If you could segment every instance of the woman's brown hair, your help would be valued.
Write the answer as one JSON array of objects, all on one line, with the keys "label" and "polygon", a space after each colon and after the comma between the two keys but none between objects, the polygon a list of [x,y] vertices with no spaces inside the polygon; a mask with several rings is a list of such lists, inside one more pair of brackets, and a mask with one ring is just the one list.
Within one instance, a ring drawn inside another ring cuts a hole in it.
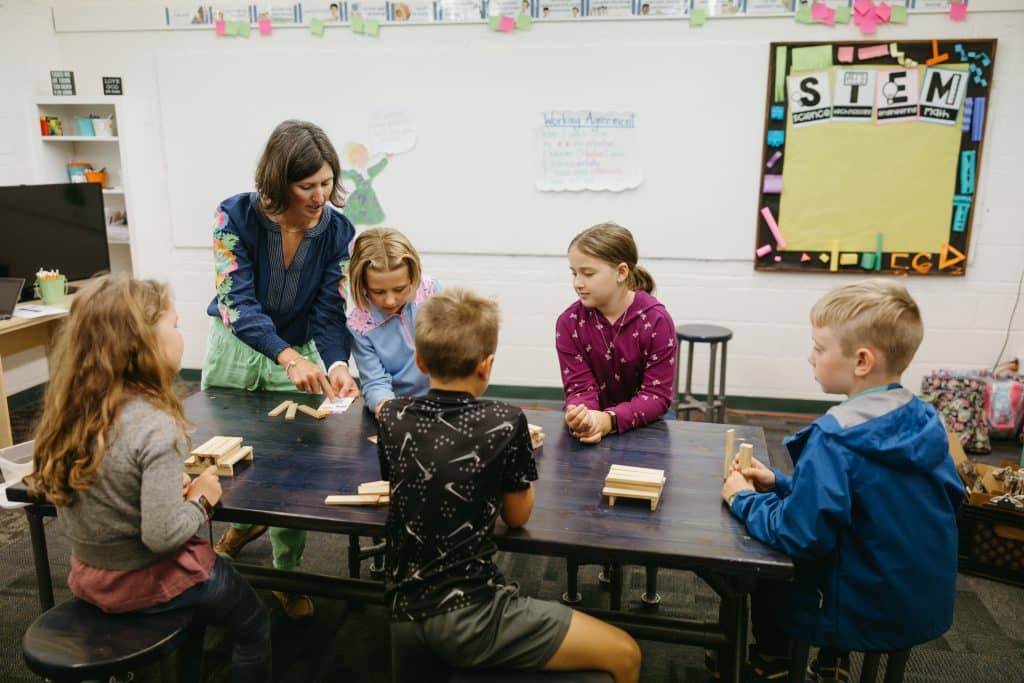
[{"label": "woman's brown hair", "polygon": [[324,164],[328,164],[332,171],[334,185],[328,201],[340,208],[344,206],[345,193],[341,184],[339,157],[329,139],[322,129],[309,122],[297,120],[286,120],[278,125],[271,134],[266,144],[256,169],[255,184],[263,203],[262,207],[268,214],[275,215],[285,212],[289,205],[288,185],[318,173]]},{"label": "woman's brown hair", "polygon": [[108,436],[122,402],[130,395],[143,397],[157,408],[170,414],[180,426],[183,436],[188,425],[181,402],[173,390],[177,370],[164,358],[156,327],[158,320],[173,305],[170,293],[164,284],[151,280],[137,280],[124,275],[102,277],[76,295],[56,342],[51,374],[34,449],[34,471],[30,482],[32,494],[43,495],[56,506],[72,505],[74,492],[91,487],[106,450]]},{"label": "woman's brown hair", "polygon": [[622,226],[610,222],[596,225],[581,232],[570,242],[569,250],[574,248],[583,253],[606,262],[615,267],[624,262],[629,268],[626,285],[631,291],[642,290],[648,293],[653,293],[655,286],[654,279],[646,269],[637,265],[638,257],[638,250],[631,232]]}]

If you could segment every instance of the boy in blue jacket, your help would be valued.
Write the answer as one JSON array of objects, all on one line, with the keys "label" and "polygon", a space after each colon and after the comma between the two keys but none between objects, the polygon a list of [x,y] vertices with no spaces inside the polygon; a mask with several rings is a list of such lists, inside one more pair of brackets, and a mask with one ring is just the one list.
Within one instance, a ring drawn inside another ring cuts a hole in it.
[{"label": "boy in blue jacket", "polygon": [[791,478],[754,460],[750,468],[740,469],[737,461],[721,492],[732,513],[744,522],[751,535],[794,558],[796,569],[794,582],[761,584],[752,596],[751,619],[756,644],[751,663],[757,680],[784,680],[788,673],[790,637],[822,648],[812,668],[819,681],[849,681],[849,651],[898,651],[937,638],[951,626],[953,616],[957,562],[957,513],[965,493],[949,454],[946,432],[934,410],[898,383],[924,336],[919,308],[903,286],[889,281],[871,280],[834,289],[811,308],[813,349],[808,359],[823,392],[848,395],[846,400],[785,441],[796,467]]}]

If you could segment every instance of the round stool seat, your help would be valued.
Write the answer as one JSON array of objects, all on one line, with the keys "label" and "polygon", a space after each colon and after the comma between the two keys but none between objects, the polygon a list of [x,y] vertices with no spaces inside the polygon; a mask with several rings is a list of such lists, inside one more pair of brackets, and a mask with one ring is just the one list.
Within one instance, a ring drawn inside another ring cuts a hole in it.
[{"label": "round stool seat", "polygon": [[455,671],[448,679],[448,683],[613,683],[613,677],[609,673],[602,671],[549,671],[523,672],[496,670]]},{"label": "round stool seat", "polygon": [[677,340],[698,343],[714,343],[727,342],[732,338],[733,334],[731,330],[727,328],[715,325],[707,324],[685,324],[676,327],[676,332]]},{"label": "round stool seat", "polygon": [[191,610],[178,610],[160,614],[108,614],[84,601],[73,599],[49,610],[37,618],[26,631],[22,641],[23,655],[28,668],[42,677],[59,681],[98,679],[144,666],[183,643],[192,618]]}]

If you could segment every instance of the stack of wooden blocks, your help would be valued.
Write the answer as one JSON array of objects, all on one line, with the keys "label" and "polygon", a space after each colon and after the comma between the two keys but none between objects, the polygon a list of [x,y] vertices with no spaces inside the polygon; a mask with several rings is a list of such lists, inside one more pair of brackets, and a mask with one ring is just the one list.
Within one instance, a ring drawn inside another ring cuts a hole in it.
[{"label": "stack of wooden blocks", "polygon": [[735,437],[735,430],[730,428],[725,432],[725,445],[723,471],[723,480],[727,479],[732,468],[733,459],[738,457],[740,469],[745,469],[751,467],[752,461],[753,445],[748,443],[742,443],[738,451],[734,451]]},{"label": "stack of wooden blocks", "polygon": [[609,497],[609,505],[614,506],[617,498],[634,498],[650,501],[651,511],[655,510],[659,502],[666,479],[664,470],[629,466],[613,464],[605,480],[605,485],[601,494]]},{"label": "stack of wooden blocks", "polygon": [[355,495],[330,495],[325,498],[325,505],[344,505],[367,506],[388,504],[390,491],[389,482],[385,480],[368,482],[359,485]]},{"label": "stack of wooden blocks", "polygon": [[544,441],[544,434],[542,429],[540,426],[532,424],[528,424],[529,431],[531,439],[531,447],[535,450],[543,445]]},{"label": "stack of wooden blocks", "polygon": [[190,474],[199,474],[206,470],[210,465],[216,465],[218,476],[233,476],[235,465],[242,461],[253,461],[253,448],[249,446],[242,446],[243,437],[215,436],[200,446],[192,450],[190,457],[185,462],[185,471]]}]

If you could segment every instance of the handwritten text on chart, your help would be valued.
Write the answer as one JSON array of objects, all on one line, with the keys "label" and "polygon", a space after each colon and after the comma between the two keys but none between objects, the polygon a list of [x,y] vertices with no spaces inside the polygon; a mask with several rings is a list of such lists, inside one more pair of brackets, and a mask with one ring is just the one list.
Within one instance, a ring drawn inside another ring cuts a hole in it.
[{"label": "handwritten text on chart", "polygon": [[598,111],[544,111],[538,135],[539,160],[537,188],[543,191],[611,190],[618,191],[637,187],[642,182],[642,174],[637,163],[636,144],[637,117],[633,112],[599,112]]}]

